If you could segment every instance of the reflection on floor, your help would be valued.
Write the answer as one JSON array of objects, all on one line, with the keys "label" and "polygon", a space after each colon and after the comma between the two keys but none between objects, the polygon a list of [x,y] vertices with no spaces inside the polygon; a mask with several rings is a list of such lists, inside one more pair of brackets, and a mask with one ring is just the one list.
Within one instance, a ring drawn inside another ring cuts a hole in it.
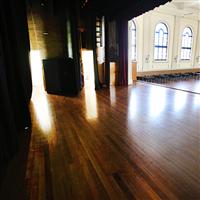
[{"label": "reflection on floor", "polygon": [[163,84],[169,87],[174,88],[179,90],[183,90],[186,91],[200,94],[200,80],[188,80],[184,81],[179,81],[165,84]]},{"label": "reflection on floor", "polygon": [[199,157],[200,143],[200,95],[180,91],[143,83],[137,83],[129,87],[113,87],[96,92],[90,91],[82,91],[79,97],[74,98],[43,94],[39,91],[34,94],[31,105],[32,120],[33,124],[26,173],[27,191],[29,198],[33,200],[42,199],[115,199],[183,199],[192,200],[200,198],[200,173],[199,169],[200,163]]}]

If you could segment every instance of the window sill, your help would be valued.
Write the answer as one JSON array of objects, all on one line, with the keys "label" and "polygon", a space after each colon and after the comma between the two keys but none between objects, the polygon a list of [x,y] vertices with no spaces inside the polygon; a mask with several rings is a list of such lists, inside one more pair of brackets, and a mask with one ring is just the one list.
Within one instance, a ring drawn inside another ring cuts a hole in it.
[{"label": "window sill", "polygon": [[180,62],[191,62],[191,59],[181,59]]},{"label": "window sill", "polygon": [[168,63],[170,61],[166,60],[155,60],[152,62],[157,63]]}]

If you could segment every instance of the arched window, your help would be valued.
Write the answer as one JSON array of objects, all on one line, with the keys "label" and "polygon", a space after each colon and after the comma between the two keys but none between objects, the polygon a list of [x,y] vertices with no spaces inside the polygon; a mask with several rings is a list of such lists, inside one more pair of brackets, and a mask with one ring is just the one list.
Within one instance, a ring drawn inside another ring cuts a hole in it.
[{"label": "arched window", "polygon": [[162,61],[166,61],[167,60],[167,56],[168,40],[168,29],[166,25],[167,24],[162,23],[158,23],[156,26],[155,30],[155,34],[154,49],[154,60]]},{"label": "arched window", "polygon": [[131,57],[132,61],[136,61],[136,26],[134,21],[132,19],[131,24],[130,30],[131,32]]},{"label": "arched window", "polygon": [[190,27],[186,27],[183,31],[182,36],[181,54],[181,60],[189,60],[191,59],[192,47],[192,31]]}]

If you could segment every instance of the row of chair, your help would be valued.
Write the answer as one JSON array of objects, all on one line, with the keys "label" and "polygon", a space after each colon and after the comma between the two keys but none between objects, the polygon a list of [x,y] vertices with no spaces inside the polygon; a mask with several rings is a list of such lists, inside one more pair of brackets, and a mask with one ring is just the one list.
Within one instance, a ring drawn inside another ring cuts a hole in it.
[{"label": "row of chair", "polygon": [[138,75],[137,80],[148,81],[146,82],[161,83],[165,83],[178,81],[183,80],[192,80],[190,79],[196,80],[200,80],[200,72],[196,72],[192,73],[192,72],[190,73],[182,73],[166,74],[155,75],[143,76],[139,76]]}]

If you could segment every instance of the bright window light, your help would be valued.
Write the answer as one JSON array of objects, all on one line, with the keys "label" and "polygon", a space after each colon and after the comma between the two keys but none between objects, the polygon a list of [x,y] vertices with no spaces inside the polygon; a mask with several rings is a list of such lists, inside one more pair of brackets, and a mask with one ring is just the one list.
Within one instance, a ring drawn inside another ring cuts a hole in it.
[{"label": "bright window light", "polygon": [[89,50],[82,50],[82,60],[83,64],[84,78],[85,88],[93,88],[93,90],[95,86],[94,83],[94,64],[93,55],[93,51]]},{"label": "bright window light", "polygon": [[30,58],[31,68],[32,78],[33,86],[39,86],[43,87],[43,77],[42,66],[41,55],[39,50],[31,50],[30,53]]}]

